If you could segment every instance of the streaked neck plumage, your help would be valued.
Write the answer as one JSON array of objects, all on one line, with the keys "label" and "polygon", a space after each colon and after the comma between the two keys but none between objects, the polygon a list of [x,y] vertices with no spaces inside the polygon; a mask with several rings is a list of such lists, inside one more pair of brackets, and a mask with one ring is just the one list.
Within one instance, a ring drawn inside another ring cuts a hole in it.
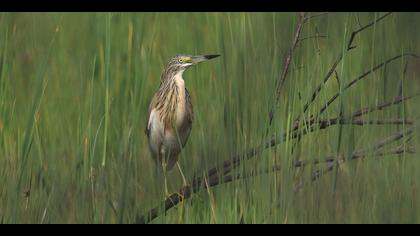
[{"label": "streaked neck plumage", "polygon": [[182,76],[185,68],[168,67],[162,75],[160,87],[158,93],[160,103],[157,107],[165,124],[168,125],[173,122],[176,118],[176,108],[180,101],[185,101],[185,96],[186,90]]}]

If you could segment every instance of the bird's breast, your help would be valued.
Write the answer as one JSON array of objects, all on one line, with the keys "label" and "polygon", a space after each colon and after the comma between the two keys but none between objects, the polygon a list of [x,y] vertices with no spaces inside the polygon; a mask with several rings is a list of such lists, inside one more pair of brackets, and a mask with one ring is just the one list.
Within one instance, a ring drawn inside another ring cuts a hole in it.
[{"label": "bird's breast", "polygon": [[175,122],[175,126],[179,129],[183,127],[187,121],[187,113],[186,100],[185,87],[184,80],[180,78],[176,78],[176,86],[178,87],[177,92],[178,90],[177,99],[178,100],[175,111],[176,117]]}]

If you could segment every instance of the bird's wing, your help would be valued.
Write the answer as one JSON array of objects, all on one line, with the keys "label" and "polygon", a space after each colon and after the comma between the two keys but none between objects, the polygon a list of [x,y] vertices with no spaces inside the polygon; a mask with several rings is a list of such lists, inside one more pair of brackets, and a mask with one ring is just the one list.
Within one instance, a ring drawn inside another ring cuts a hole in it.
[{"label": "bird's wing", "polygon": [[147,136],[149,137],[150,133],[151,124],[150,119],[151,113],[156,104],[157,100],[157,98],[156,94],[155,94],[152,99],[149,105],[147,117],[146,123],[146,127],[144,131]]},{"label": "bird's wing", "polygon": [[186,101],[187,105],[186,103],[187,114],[187,118],[190,124],[191,123],[192,123],[194,116],[193,112],[193,108],[191,98],[189,93],[187,89],[185,89],[186,97]]}]

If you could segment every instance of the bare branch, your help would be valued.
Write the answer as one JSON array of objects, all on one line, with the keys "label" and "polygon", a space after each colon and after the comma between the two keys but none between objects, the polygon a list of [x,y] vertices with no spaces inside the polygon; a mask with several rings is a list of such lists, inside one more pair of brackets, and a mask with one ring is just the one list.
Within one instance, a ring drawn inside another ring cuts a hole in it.
[{"label": "bare branch", "polygon": [[385,102],[381,104],[371,107],[367,107],[359,110],[353,113],[352,116],[353,117],[355,118],[365,114],[369,113],[386,108],[393,105],[399,104],[402,102],[415,97],[420,96],[420,92],[416,94],[404,97],[399,96],[395,98],[394,99],[393,101]]},{"label": "bare branch", "polygon": [[[315,101],[317,95],[318,95],[322,88],[327,82],[338,65],[341,61],[343,57],[343,53],[340,53],[338,57],[329,71],[326,76],[324,80],[321,84],[319,84],[317,88],[312,95],[310,100],[304,105],[303,114],[305,114],[310,105]],[[356,35],[364,30],[365,30],[372,26],[376,23],[382,20],[386,17],[392,13],[388,13],[374,21],[362,27],[355,31],[353,31],[349,40],[348,47],[346,51],[349,51],[356,47],[351,47],[351,45]],[[318,116],[323,113],[328,106],[339,96],[339,92],[323,107],[317,116]],[[300,114],[294,121],[293,128],[296,129],[298,128],[300,121]],[[300,140],[300,135],[294,144],[292,150],[294,150],[296,145]],[[273,117],[273,115],[270,111],[270,125]],[[354,82],[356,83],[358,80]],[[311,119],[313,118],[311,115]]]},{"label": "bare branch", "polygon": [[398,119],[382,120],[372,120],[352,119],[344,119],[335,118],[331,119],[327,119],[321,120],[318,122],[320,126],[321,127],[334,124],[348,125],[346,124],[359,125],[361,126],[366,125],[385,125],[390,124],[397,125],[401,124],[412,125],[414,122],[412,120],[397,118]]},{"label": "bare branch", "polygon": [[[360,113],[365,114],[393,105],[398,104],[409,99],[414,98],[418,94],[401,98],[396,98],[391,102],[386,102],[370,108],[364,108],[356,112],[349,118],[345,119],[340,117],[331,119],[322,119],[317,122],[317,126],[314,126],[316,119],[312,118],[309,122],[304,122],[309,124],[309,128],[305,129],[302,133],[298,132],[299,125],[292,127],[289,131],[277,136],[272,136],[270,140],[261,146],[252,148],[243,154],[237,155],[231,159],[224,161],[222,169],[220,174],[226,174],[239,165],[241,161],[250,159],[259,154],[265,149],[275,146],[280,143],[288,139],[295,139],[312,132],[316,130],[321,130],[340,123],[338,121],[340,120],[341,124],[349,124],[350,120],[356,124],[373,124],[398,123],[396,124],[404,123],[404,120],[390,120],[368,121],[361,121],[354,118],[358,118]],[[214,167],[209,170],[207,174],[209,176],[216,174],[218,174],[219,170],[217,167]],[[405,120],[408,124],[412,124],[414,122],[410,120]]]},{"label": "bare branch", "polygon": [[[413,145],[400,145],[398,147],[386,152],[383,151],[372,154],[372,157],[382,157],[386,155],[399,155],[405,153],[413,154],[416,153]],[[326,169],[322,170],[321,169],[314,171],[312,179],[312,181],[314,181],[318,179],[322,176],[331,171],[334,169],[334,165],[331,163],[335,163],[336,159],[335,161],[329,162],[328,166]],[[356,153],[351,156],[350,160],[353,160],[367,157],[367,153]],[[340,165],[341,165],[346,161],[342,157],[338,163]]]},{"label": "bare branch", "polygon": [[[330,156],[326,158],[325,157],[324,161],[319,161],[315,160],[313,163],[314,165],[323,164],[327,164],[326,169],[319,169],[313,172],[312,177],[312,182],[318,180],[321,176],[326,174],[334,170],[334,166],[338,166],[342,165],[345,161],[344,157],[334,156]],[[405,153],[413,154],[416,151],[412,145],[405,145],[403,144],[387,152],[381,151],[368,155],[371,157],[382,157],[386,155],[399,155]],[[367,153],[365,151],[363,154],[361,150],[355,153],[359,153],[351,155],[355,158],[350,158],[350,160],[353,160],[361,158],[367,157]],[[310,164],[310,161],[297,161],[292,165],[297,168]],[[263,219],[265,219],[272,214],[274,209],[278,208],[279,204],[278,200],[270,209],[268,213]],[[294,191],[298,191],[300,189],[305,185],[301,182],[294,186]],[[394,135],[394,141],[401,139],[399,135]],[[334,165],[337,163],[339,165]]]},{"label": "bare branch", "polygon": [[285,80],[286,80],[289,70],[290,65],[292,60],[292,57],[300,36],[302,28],[305,18],[305,13],[300,13],[300,14],[295,35],[293,40],[292,45],[289,50],[284,64],[283,71],[281,75],[277,81],[276,92],[276,102],[271,110],[270,109],[269,116],[269,123],[271,126],[274,115],[274,111],[276,106],[277,105],[280,98],[280,94]]},{"label": "bare branch", "polygon": [[[306,112],[309,107],[315,100],[322,88],[328,81],[331,77],[342,58],[343,55],[341,53],[338,59],[337,59],[331,68],[328,72],[323,81],[321,84],[319,84],[313,93],[310,100],[305,104],[303,110],[303,114]],[[299,116],[295,119],[293,127],[295,129],[297,129],[299,125],[300,116]]]},{"label": "bare branch", "polygon": [[304,21],[305,23],[309,20],[313,18],[324,16],[329,14],[331,13],[325,12],[324,13],[320,13],[315,15],[311,15],[307,17],[305,17]]},{"label": "bare branch", "polygon": [[299,42],[301,42],[308,39],[321,38],[327,38],[327,36],[325,35],[313,35],[315,36],[311,36],[300,39]]},{"label": "bare branch", "polygon": [[[240,164],[241,158],[238,156],[230,161],[225,161],[222,169],[224,173],[218,174],[218,168],[211,168],[208,172],[208,184],[204,184],[203,179],[199,177],[193,180],[192,184],[189,186],[185,186],[178,191],[167,198],[164,203],[164,208],[158,207],[151,209],[148,213],[137,218],[136,223],[146,223],[154,219],[164,212],[165,212],[184,200],[189,198],[193,194],[203,188],[212,187],[223,183],[227,183],[242,177],[238,174],[232,177],[231,171]],[[378,150],[384,146],[411,134],[414,132],[414,127],[404,131],[398,132],[391,136],[379,142],[372,147],[373,150]],[[279,141],[273,138],[263,147],[255,148],[250,150],[244,158],[248,159],[262,152],[266,148],[276,145]],[[352,159],[360,158],[365,151],[361,151],[355,151],[353,154]],[[332,125],[331,121],[322,126],[322,128],[326,128]],[[280,166],[275,166],[272,171],[280,170]],[[317,178],[324,173],[323,172],[317,173]],[[298,161],[295,167],[301,166]],[[243,177],[252,177],[252,174]],[[334,168],[332,166],[328,168]],[[337,123],[338,119],[336,119]]]},{"label": "bare branch", "polygon": [[[343,91],[348,89],[358,82],[359,81],[363,79],[375,71],[379,69],[385,65],[400,58],[410,56],[408,57],[413,57],[419,59],[420,59],[420,57],[418,55],[410,53],[404,53],[391,58],[377,65],[371,69],[365,72],[361,75],[356,78],[357,79],[352,80],[349,84],[344,87]],[[340,93],[336,93],[320,110],[319,114],[317,115],[321,115],[334,101],[338,98]]]},{"label": "bare branch", "polygon": [[370,149],[375,150],[376,150],[380,149],[386,145],[398,140],[399,140],[414,133],[415,128],[413,127],[410,128],[404,131],[400,131],[390,136],[389,137],[378,142]]},{"label": "bare branch", "polygon": [[[336,68],[341,61],[343,57],[343,53],[340,53],[340,54],[328,72],[324,79],[322,83],[318,85],[316,89],[312,95],[310,100],[304,105],[304,110],[303,112],[304,114],[307,110],[310,104],[313,103],[322,88],[326,83],[328,81],[332,74],[336,69]],[[372,22],[362,27],[355,31],[353,31],[349,40],[349,44],[347,45],[351,45],[356,35],[364,30],[365,30],[386,17],[392,13],[388,13],[383,16]],[[295,119],[295,123],[299,123],[299,117]],[[351,50],[353,47],[348,46],[347,51]],[[299,124],[295,124],[295,126],[297,125]]]},{"label": "bare branch", "polygon": [[[292,139],[296,139],[302,136],[312,132],[316,130],[321,130],[337,124],[349,124],[354,122],[355,125],[370,124],[384,124],[388,123],[399,124],[406,122],[406,124],[411,124],[414,122],[411,120],[389,120],[367,121],[363,121],[354,118],[357,118],[361,115],[369,113],[378,110],[383,109],[389,106],[398,104],[402,102],[420,95],[420,93],[402,98],[396,98],[390,102],[385,102],[376,106],[369,108],[364,108],[352,114],[351,118],[343,119],[345,118],[322,119],[317,122],[317,126],[314,126],[316,118],[312,118],[309,122],[304,122],[309,124],[309,128],[305,129],[302,133],[298,132],[299,124],[295,125],[287,132],[281,135],[277,136],[272,136],[271,139],[262,146],[252,148],[244,154],[238,155],[229,160],[226,160],[223,164],[220,174],[226,174],[239,165],[241,161],[250,159],[260,154],[265,149],[275,146],[280,143],[286,140],[287,138]],[[216,174],[218,174],[218,168],[214,167],[209,170],[207,174],[209,176]],[[341,123],[337,122],[340,121]]]},{"label": "bare branch", "polygon": [[[404,150],[408,153],[414,153],[414,147],[411,145],[405,145],[403,144],[398,147],[393,149],[389,151],[382,151],[381,149],[385,146],[393,143],[405,138],[409,139],[413,136],[414,128],[411,128],[404,131],[397,132],[388,137],[384,139],[380,140],[370,147],[366,149],[360,149],[353,152],[350,159],[357,159],[363,157],[371,152],[372,155],[377,156],[382,156],[390,154],[396,154],[400,152],[396,150],[401,150],[401,146],[404,146]],[[297,168],[298,167],[302,167],[311,164],[317,165],[320,164],[325,164],[337,161],[338,160],[337,156],[327,156],[324,160],[320,161],[321,160],[315,160],[311,162],[307,161],[298,160],[294,161],[293,166]]]},{"label": "bare branch", "polygon": [[372,26],[378,22],[382,20],[391,14],[393,13],[391,12],[389,12],[380,17],[374,21],[364,26],[353,32],[352,33],[349,41],[348,44],[347,50],[350,50],[356,47],[357,46],[352,46],[352,44],[356,35],[366,29]]},{"label": "bare branch", "polygon": [[[411,95],[404,97],[397,97],[392,100],[393,101],[384,102],[380,104],[374,106],[368,107],[363,108],[353,113],[352,112],[351,118],[354,119],[359,118],[359,117],[368,113],[371,113],[378,110],[382,110],[390,106],[399,104],[407,100],[415,97],[420,96],[420,92],[416,94]],[[322,127],[337,124],[337,121],[332,122],[327,119],[322,119],[317,123]],[[307,124],[311,126],[315,123],[316,123],[316,118],[312,117],[309,121],[305,121],[305,124]],[[299,123],[295,122],[291,131],[292,132],[297,130],[300,128]],[[403,122],[401,121],[393,121],[396,123]],[[311,132],[315,130],[315,128],[314,128],[309,131]],[[413,123],[414,122],[410,120],[409,124]],[[379,123],[384,122],[386,121],[379,121]],[[371,124],[374,122],[367,122]],[[359,122],[360,123],[359,121],[355,123],[355,124]]]},{"label": "bare branch", "polygon": [[[341,61],[343,57],[343,53],[340,53],[340,54],[325,77],[322,83],[317,86],[317,88],[312,95],[310,100],[304,105],[304,109],[303,113],[305,113],[309,107],[314,101],[324,85],[325,85],[338,65]],[[356,35],[372,26],[376,23],[382,20],[386,17],[392,13],[387,13],[374,21],[362,27],[355,31],[353,31],[349,40],[347,51],[349,51],[354,48],[356,48],[350,46],[352,43]],[[300,117],[299,115],[295,120],[294,122],[294,126],[295,128],[299,125]],[[321,109],[321,114],[330,104],[331,103],[327,103],[325,107],[325,108]],[[336,98],[333,98],[331,102],[332,103]],[[336,95],[337,97],[340,95]],[[355,81],[356,82],[359,80]]]},{"label": "bare branch", "polygon": [[240,179],[244,179],[257,176],[257,175],[266,174],[278,171],[280,171],[280,166],[274,166],[268,170],[262,171],[255,173],[251,173],[246,175],[242,175],[239,173],[235,175],[230,174],[228,175],[214,175],[209,178],[208,182],[204,183],[201,178],[196,179],[191,186],[189,185],[182,188],[177,192],[170,195],[164,202],[163,210],[162,207],[156,207],[150,210],[147,214],[137,217],[136,222],[138,224],[143,224],[147,223],[156,218],[161,214],[174,207],[186,199],[190,198],[193,193],[195,193],[201,189],[205,189],[217,186],[217,185],[224,184]]},{"label": "bare branch", "polygon": [[[398,119],[388,120],[379,120],[373,121],[375,120],[366,121],[358,119],[335,118],[330,118],[332,119],[323,119],[316,121],[318,122],[313,121],[308,129],[305,129],[302,131],[297,130],[290,135],[290,139],[299,139],[304,135],[311,133],[317,130],[322,130],[337,124],[342,125],[376,125],[399,124],[411,124],[415,123],[411,120]],[[313,125],[313,124],[317,124],[318,125]]]},{"label": "bare branch", "polygon": [[[411,135],[414,131],[414,127],[405,131],[398,132],[391,136],[385,139],[380,141],[372,147],[367,150],[363,150],[355,151],[349,159],[352,160],[358,159],[366,157],[369,149],[373,151],[373,156],[383,156],[393,154],[411,153],[415,153],[414,147],[410,145],[402,145],[390,151],[386,152],[380,151],[382,152],[374,152],[376,150],[380,150],[384,146],[400,139],[406,136]],[[333,170],[334,166],[331,161],[328,167],[324,170],[316,170],[313,175],[312,180],[316,180],[323,175]],[[347,159],[340,159],[340,162],[337,163],[341,165]]]}]

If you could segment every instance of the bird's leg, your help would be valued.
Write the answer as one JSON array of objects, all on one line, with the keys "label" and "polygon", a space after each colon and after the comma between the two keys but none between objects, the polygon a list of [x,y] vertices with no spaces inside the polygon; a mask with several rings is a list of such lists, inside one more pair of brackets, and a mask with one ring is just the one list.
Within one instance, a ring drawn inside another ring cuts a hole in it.
[{"label": "bird's leg", "polygon": [[[187,186],[188,184],[182,170],[178,161],[177,160],[176,164],[183,180],[183,186]],[[178,132],[179,131],[175,128],[174,130],[176,131],[176,136],[179,143],[180,149],[182,150],[182,145]],[[181,153],[182,154],[184,152],[181,152]]]},{"label": "bird's leg", "polygon": [[168,189],[168,178],[166,178],[166,163],[165,163],[163,171],[163,174],[165,178],[165,195],[168,196],[170,195]]},{"label": "bird's leg", "polygon": [[182,177],[183,181],[183,186],[187,186],[188,184],[181,168],[179,162],[177,162],[177,166],[180,173]]},{"label": "bird's leg", "polygon": [[167,164],[165,159],[162,163],[163,172],[164,176],[164,183],[165,195],[168,196],[169,196],[168,186],[167,181]]}]

